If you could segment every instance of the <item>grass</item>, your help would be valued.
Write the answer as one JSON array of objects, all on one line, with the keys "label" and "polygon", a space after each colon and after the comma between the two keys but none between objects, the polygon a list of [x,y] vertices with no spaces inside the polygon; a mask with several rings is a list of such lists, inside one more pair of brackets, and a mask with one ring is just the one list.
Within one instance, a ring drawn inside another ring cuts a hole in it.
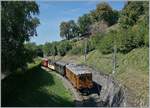
[{"label": "grass", "polygon": [[[128,89],[129,94],[128,98],[129,98],[131,104],[134,104],[134,106],[138,106],[140,105],[142,106],[148,104],[148,100],[149,80],[149,72],[148,53],[149,48],[139,48],[133,50],[127,54],[122,54],[118,53],[117,56],[117,66],[116,70],[115,77],[118,81]],[[97,69],[98,70],[103,72],[107,74],[111,74],[112,72],[112,56],[114,55],[110,54],[104,55],[99,52],[100,51],[95,50],[95,51],[89,53],[87,59],[87,64]]]},{"label": "grass", "polygon": [[63,84],[58,77],[53,74],[51,74],[44,70],[40,68],[39,61],[36,61],[35,64],[29,64],[29,69],[27,72],[18,74],[19,73],[15,73],[9,76],[5,79],[1,81],[2,87],[2,106],[9,107],[9,106],[22,107],[29,107],[27,106],[34,107],[51,107],[49,106],[56,107],[62,106],[66,107],[69,106],[74,106],[73,98],[71,94],[63,85]]}]

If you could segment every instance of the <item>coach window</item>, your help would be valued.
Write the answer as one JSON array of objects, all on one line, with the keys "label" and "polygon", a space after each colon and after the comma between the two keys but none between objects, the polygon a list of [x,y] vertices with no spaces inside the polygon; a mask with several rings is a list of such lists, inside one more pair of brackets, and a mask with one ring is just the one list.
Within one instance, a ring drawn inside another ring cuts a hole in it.
[{"label": "coach window", "polygon": [[87,78],[81,75],[80,78],[81,81],[85,81],[86,79]]},{"label": "coach window", "polygon": [[86,76],[87,80],[91,80],[91,77],[88,75]]}]

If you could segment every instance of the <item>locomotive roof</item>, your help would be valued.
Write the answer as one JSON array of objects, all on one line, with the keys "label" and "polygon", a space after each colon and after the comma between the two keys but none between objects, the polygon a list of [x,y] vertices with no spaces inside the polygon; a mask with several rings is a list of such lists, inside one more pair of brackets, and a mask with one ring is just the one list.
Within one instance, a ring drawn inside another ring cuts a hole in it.
[{"label": "locomotive roof", "polygon": [[92,72],[92,70],[86,66],[82,65],[69,64],[65,66],[75,74],[77,75],[86,74],[91,74]]}]

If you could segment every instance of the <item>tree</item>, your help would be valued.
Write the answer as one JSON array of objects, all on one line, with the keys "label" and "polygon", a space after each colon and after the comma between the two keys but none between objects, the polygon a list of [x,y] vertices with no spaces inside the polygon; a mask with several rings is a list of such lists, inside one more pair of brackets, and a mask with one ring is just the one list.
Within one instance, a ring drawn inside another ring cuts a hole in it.
[{"label": "tree", "polygon": [[79,34],[79,28],[75,22],[73,21],[75,20],[71,20],[67,22],[62,22],[60,25],[60,35],[62,38],[66,38],[68,40],[78,36]]},{"label": "tree", "polygon": [[43,50],[41,48],[37,48],[36,51],[36,56],[41,57],[43,57]]},{"label": "tree", "polygon": [[75,20],[71,20],[67,23],[69,23],[69,38],[73,38],[78,36],[80,32],[79,33],[79,29],[78,25],[73,21]]},{"label": "tree", "polygon": [[84,14],[84,15],[78,18],[78,23],[80,31],[81,34],[88,33],[90,30],[90,26],[92,23],[91,19],[90,14]]},{"label": "tree", "polygon": [[56,56],[57,54],[57,46],[58,42],[52,42],[50,50],[51,50],[50,53],[51,55]]},{"label": "tree", "polygon": [[67,38],[65,39],[69,40],[69,30],[70,26],[68,22],[61,22],[60,27],[60,36],[63,38]]},{"label": "tree", "polygon": [[58,55],[64,56],[67,52],[68,51],[72,48],[70,41],[64,40],[66,41],[62,41],[58,43],[60,44],[57,44],[57,51]]},{"label": "tree", "polygon": [[149,5],[148,1],[136,1],[134,2],[128,1],[124,7],[122,11],[121,15],[119,19],[119,23],[121,26],[121,27],[125,28],[129,28],[129,27],[134,25],[136,23],[140,16],[146,13],[148,14],[148,3]]},{"label": "tree", "polygon": [[36,30],[36,28],[39,24],[39,20],[35,17],[33,16],[39,13],[39,9],[37,4],[35,3],[37,2],[29,1],[2,1],[1,4],[1,21],[2,29],[1,27],[2,34],[2,38],[1,36],[2,42],[2,72],[11,72],[17,69],[18,68],[23,68],[28,65],[26,65],[27,62],[33,58],[30,58],[28,49],[25,49],[24,44],[25,41],[29,41],[30,39],[30,37],[37,35]]},{"label": "tree", "polygon": [[118,11],[114,10],[112,10],[112,9],[108,3],[104,2],[101,3],[96,6],[96,10],[91,11],[91,13],[90,13],[92,17],[92,22],[96,22],[103,21],[107,22],[109,25],[109,26],[115,24],[116,23],[118,19],[118,14],[119,16]]},{"label": "tree", "polygon": [[46,42],[43,46],[42,48],[43,48],[44,55],[47,56],[51,54],[50,49],[51,47],[51,43]]},{"label": "tree", "polygon": [[38,57],[43,57],[43,53],[42,46],[40,45],[35,45],[37,44],[33,42],[29,42],[25,44],[25,48],[29,50],[31,50],[29,51],[33,53],[29,56],[33,56],[30,58],[34,58],[40,56]]}]

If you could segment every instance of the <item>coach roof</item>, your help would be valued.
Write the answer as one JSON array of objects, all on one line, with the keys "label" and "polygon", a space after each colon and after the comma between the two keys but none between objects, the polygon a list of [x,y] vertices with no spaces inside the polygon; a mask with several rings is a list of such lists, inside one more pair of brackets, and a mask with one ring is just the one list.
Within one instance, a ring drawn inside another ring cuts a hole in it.
[{"label": "coach roof", "polygon": [[67,67],[67,68],[73,72],[73,73],[77,75],[86,74],[91,74],[92,73],[92,69],[87,67],[88,66],[83,65],[69,64],[65,66]]},{"label": "coach roof", "polygon": [[59,65],[64,66],[67,64],[66,62],[59,61],[55,62],[55,63]]}]

